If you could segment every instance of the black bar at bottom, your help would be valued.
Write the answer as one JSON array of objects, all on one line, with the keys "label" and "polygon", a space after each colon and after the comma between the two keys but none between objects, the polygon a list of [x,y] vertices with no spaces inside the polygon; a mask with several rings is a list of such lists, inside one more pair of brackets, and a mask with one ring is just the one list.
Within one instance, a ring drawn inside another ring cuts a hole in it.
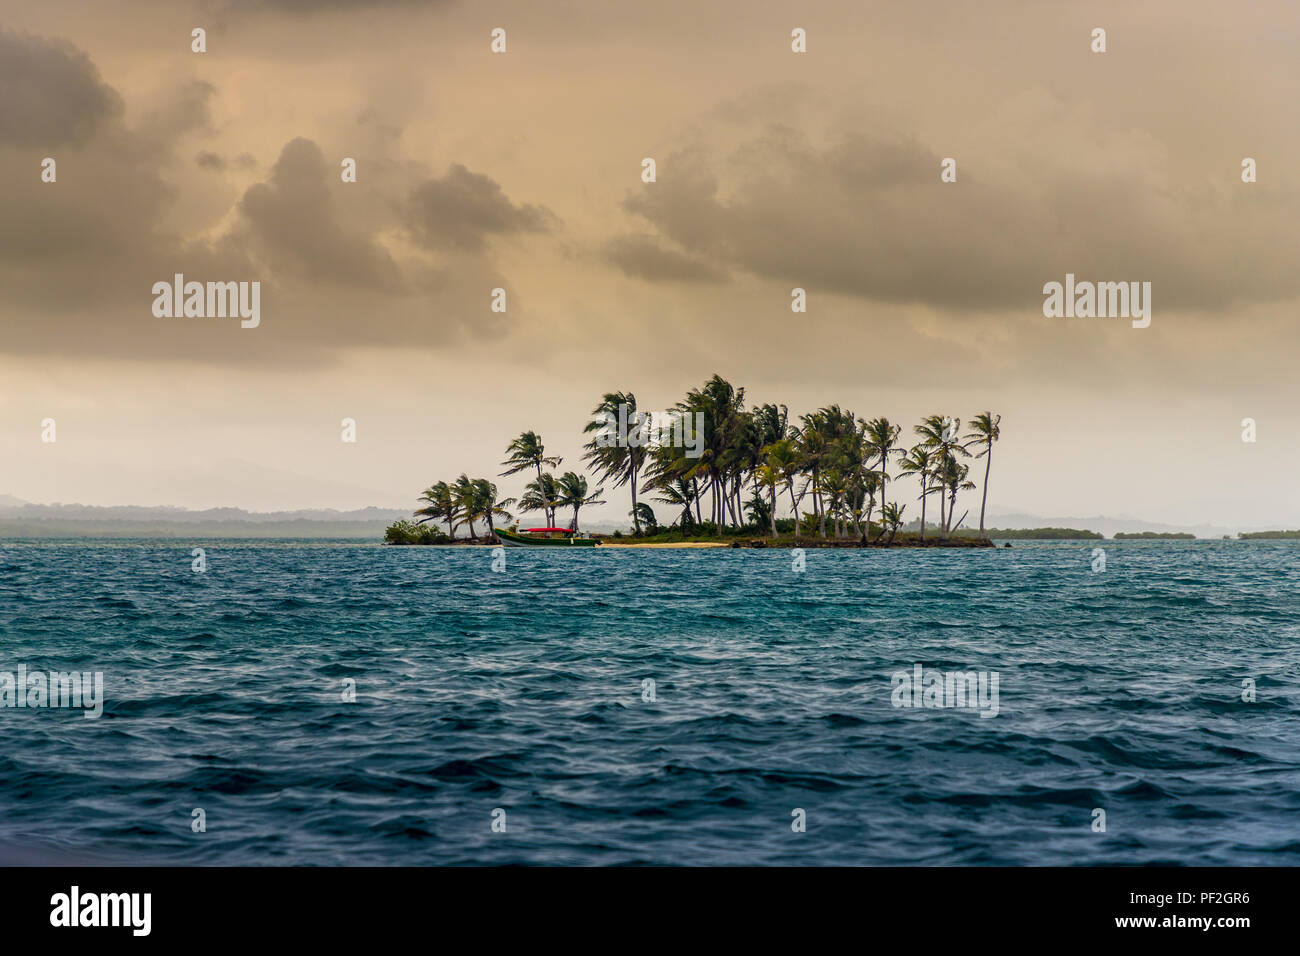
[{"label": "black bar at bottom", "polygon": [[[85,942],[113,937],[213,943],[247,940],[370,944],[402,934],[465,932],[480,945],[506,942],[612,945],[643,940],[650,944],[759,941],[848,933],[847,940],[932,939],[942,945],[989,940],[993,930],[1000,940],[1068,940],[1099,937],[1186,941],[1195,935],[1228,946],[1259,929],[1278,933],[1292,923],[1281,911],[1290,902],[1292,869],[1002,868],[693,869],[145,868],[36,868],[0,869],[0,918],[7,942],[47,934]],[[85,922],[114,922],[119,926],[84,926]]]}]

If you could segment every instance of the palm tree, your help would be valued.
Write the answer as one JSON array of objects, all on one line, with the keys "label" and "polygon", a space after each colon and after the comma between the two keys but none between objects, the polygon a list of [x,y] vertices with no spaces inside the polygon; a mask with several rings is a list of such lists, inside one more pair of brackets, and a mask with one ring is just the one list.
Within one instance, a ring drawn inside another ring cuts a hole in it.
[{"label": "palm tree", "polygon": [[896,502],[882,506],[882,534],[886,527],[890,533],[888,539],[884,542],[886,546],[892,543],[899,527],[903,520],[902,516],[907,505],[899,506]]},{"label": "palm tree", "polygon": [[958,490],[971,490],[976,487],[974,483],[967,480],[969,466],[962,464],[954,458],[946,458],[944,462],[942,473],[942,487],[948,488],[948,524],[946,532],[951,532],[953,528],[953,523],[956,519],[955,508]]},{"label": "palm tree", "polygon": [[810,476],[799,498],[811,488],[813,495],[812,501],[814,513],[819,518],[819,536],[825,538],[825,517],[821,507],[820,490],[821,479],[820,475],[824,460],[828,453],[828,442],[815,417],[806,414],[802,419],[804,424],[799,433],[799,453]]},{"label": "palm tree", "polygon": [[[634,533],[640,535],[640,522],[636,507],[638,477],[649,455],[643,418],[637,411],[636,398],[632,392],[611,392],[603,395],[601,402],[592,410],[592,420],[584,427],[584,434],[595,432],[596,436],[584,446],[584,458],[604,480],[614,480],[614,487],[630,484]],[[619,421],[621,405],[628,425],[629,434],[625,443],[621,436],[609,434],[610,420]]]},{"label": "palm tree", "polygon": [[748,517],[748,523],[757,529],[770,523],[772,515],[770,502],[756,490],[747,501],[743,502],[743,511]]},{"label": "palm tree", "polygon": [[733,523],[740,524],[742,516],[737,513],[735,494],[743,461],[743,437],[748,426],[744,409],[744,388],[737,389],[719,375],[715,374],[698,389],[691,389],[684,400],[677,405],[678,412],[690,416],[686,421],[695,422],[697,414],[703,424],[702,453],[693,469],[696,475],[706,480],[705,490],[711,491],[711,517],[720,529],[725,526],[727,513],[731,512]]},{"label": "palm tree", "polygon": [[[501,464],[510,466],[501,476],[509,476],[530,468],[535,468],[538,478],[542,476],[542,466],[557,467],[562,463],[562,458],[545,455],[544,446],[540,437],[536,432],[530,430],[522,433],[507,446],[507,459]],[[554,524],[554,511],[548,511],[546,516],[549,526]]]},{"label": "palm tree", "polygon": [[828,504],[826,510],[833,519],[833,536],[837,539],[843,536],[845,504],[851,488],[849,476],[836,465],[824,471],[821,478],[820,487]]},{"label": "palm tree", "polygon": [[570,530],[577,532],[579,511],[582,506],[590,504],[604,504],[605,502],[597,497],[603,493],[604,488],[598,488],[589,495],[587,478],[570,471],[561,476],[557,483],[558,495],[556,501],[558,506],[573,508],[573,518]]},{"label": "palm tree", "polygon": [[851,499],[855,520],[860,522],[859,527],[860,544],[869,544],[871,516],[875,506],[875,494],[879,487],[879,472],[862,470],[854,483]]},{"label": "palm tree", "polygon": [[660,493],[655,499],[661,502],[683,508],[682,513],[678,520],[683,532],[696,522],[691,509],[692,504],[696,499],[696,492],[692,481],[684,477],[679,477],[670,483],[659,488]]},{"label": "palm tree", "polygon": [[925,534],[927,483],[934,463],[929,449],[923,445],[916,445],[901,458],[899,464],[904,471],[916,474],[919,480],[921,493],[919,499],[921,503],[920,536],[921,540],[925,540]]},{"label": "palm tree", "polygon": [[517,505],[523,512],[542,511],[548,520],[548,527],[555,527],[551,518],[559,504],[559,493],[557,480],[551,472],[545,472],[526,485],[524,493],[518,500]]},{"label": "palm tree", "polygon": [[[970,456],[958,435],[961,427],[960,420],[948,416],[932,415],[926,417],[921,424],[915,427],[915,431],[922,439],[922,443],[931,449],[935,460],[932,472],[939,482],[938,486],[941,508],[941,538],[946,540],[950,530],[949,526],[953,516],[944,512],[944,497],[953,479],[964,480],[964,476],[958,477],[956,470],[956,455]],[[955,487],[952,491],[952,497],[955,501]]]},{"label": "palm tree", "polygon": [[883,516],[887,505],[886,497],[888,476],[886,471],[890,454],[903,454],[902,449],[893,449],[901,431],[901,426],[891,424],[888,419],[883,417],[861,422],[867,453],[880,456],[879,473],[881,507]]},{"label": "palm tree", "polygon": [[658,522],[657,517],[652,507],[645,502],[639,502],[634,513],[629,513],[629,516],[637,520],[645,526],[647,533],[654,535],[658,530]]},{"label": "palm tree", "polygon": [[479,518],[474,501],[476,492],[473,483],[463,472],[451,487],[451,494],[461,516],[457,523],[457,527],[468,524],[471,540],[478,540],[473,523]]},{"label": "palm tree", "polygon": [[764,449],[767,463],[785,485],[790,497],[794,528],[795,539],[798,540],[798,510],[802,495],[796,499],[794,491],[795,479],[804,471],[804,463],[797,440],[792,437],[785,437],[771,444]]},{"label": "palm tree", "polygon": [[473,501],[478,516],[486,521],[490,536],[495,536],[495,525],[494,518],[499,517],[509,520],[513,517],[506,507],[516,504],[514,498],[499,499],[497,486],[485,478],[473,479],[474,492]]},{"label": "palm tree", "polygon": [[1000,416],[987,411],[977,415],[970,423],[972,430],[966,437],[971,444],[983,444],[984,448],[975,457],[986,457],[986,469],[982,495],[979,530],[980,539],[985,537],[985,513],[992,446],[1000,437]]},{"label": "palm tree", "polygon": [[414,512],[420,519],[416,524],[422,524],[427,521],[446,520],[450,539],[455,540],[454,527],[461,513],[452,488],[444,481],[439,481],[424,492],[419,500],[427,502],[427,506]]},{"label": "palm tree", "polygon": [[495,535],[494,517],[503,517],[508,519],[512,516],[505,506],[515,504],[514,499],[497,499],[497,486],[484,478],[470,479],[463,473],[451,488],[452,495],[461,512],[460,524],[469,526],[471,539],[478,540],[473,523],[478,520],[483,520],[487,523],[490,537]]}]

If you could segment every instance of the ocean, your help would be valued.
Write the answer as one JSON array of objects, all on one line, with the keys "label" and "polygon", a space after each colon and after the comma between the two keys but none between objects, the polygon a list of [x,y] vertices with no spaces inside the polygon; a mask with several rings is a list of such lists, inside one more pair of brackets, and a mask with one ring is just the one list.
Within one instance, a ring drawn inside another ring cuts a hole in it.
[{"label": "ocean", "polygon": [[102,716],[87,719],[88,707],[19,707],[15,675],[0,712],[0,859],[131,864],[480,865],[1089,865],[1112,864],[1297,865],[1300,852],[1300,543],[1282,541],[1018,542],[1010,549],[806,550],[802,572],[789,550],[508,550],[498,571],[491,548],[388,547],[293,541],[0,542],[0,674],[73,671],[103,674]]}]

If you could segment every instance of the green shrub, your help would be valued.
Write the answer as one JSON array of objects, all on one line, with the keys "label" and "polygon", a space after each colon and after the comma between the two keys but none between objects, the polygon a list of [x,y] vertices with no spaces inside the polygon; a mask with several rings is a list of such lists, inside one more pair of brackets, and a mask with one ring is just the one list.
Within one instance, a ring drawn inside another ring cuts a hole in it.
[{"label": "green shrub", "polygon": [[427,524],[421,524],[405,519],[400,519],[388,527],[385,532],[385,542],[394,545],[426,545],[446,543],[450,540],[445,532],[434,526]]}]

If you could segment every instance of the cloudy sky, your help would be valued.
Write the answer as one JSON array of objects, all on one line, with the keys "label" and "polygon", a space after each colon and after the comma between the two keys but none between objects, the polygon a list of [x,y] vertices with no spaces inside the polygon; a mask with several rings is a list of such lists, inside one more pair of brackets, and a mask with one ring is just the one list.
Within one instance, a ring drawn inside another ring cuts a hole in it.
[{"label": "cloudy sky", "polygon": [[[1300,130],[1295,123],[1300,7],[1278,2],[814,2],[351,0],[5,1],[0,38],[0,491],[29,501],[277,508],[410,506],[421,488],[463,472],[495,476],[507,441],[527,427],[576,465],[585,415],[607,389],[634,390],[643,407],[667,407],[714,372],[797,414],[828,403],[910,424],[926,414],[1002,413],[989,507],[1054,515],[1128,515],[1175,523],[1300,526],[1300,390],[1294,357],[1299,344]],[[262,282],[262,323],[154,317],[152,286],[180,272],[188,279]],[[1151,281],[1153,321],[1044,318],[1042,285],[1069,274],[1097,281]],[[792,287],[807,289],[808,314],[791,314]],[[626,515],[622,494],[590,520]],[[357,420],[358,442],[339,441],[342,418]],[[1257,160],[1258,183],[1241,182],[1242,158]],[[944,157],[957,160],[957,183],[939,181]],[[807,30],[807,54],[791,53],[793,28]],[[1107,53],[1091,52],[1093,27],[1107,29]],[[356,158],[357,183],[340,182],[343,158]],[[193,28],[207,30],[207,53],[190,52]],[[507,313],[489,310],[495,287],[507,289]],[[642,158],[657,160],[657,182],[641,182]],[[1257,420],[1258,442],[1242,443],[1244,417]],[[43,158],[57,160],[57,182],[41,182]],[[57,442],[41,443],[44,418],[57,420]],[[495,27],[506,29],[507,53],[490,51]]]}]

